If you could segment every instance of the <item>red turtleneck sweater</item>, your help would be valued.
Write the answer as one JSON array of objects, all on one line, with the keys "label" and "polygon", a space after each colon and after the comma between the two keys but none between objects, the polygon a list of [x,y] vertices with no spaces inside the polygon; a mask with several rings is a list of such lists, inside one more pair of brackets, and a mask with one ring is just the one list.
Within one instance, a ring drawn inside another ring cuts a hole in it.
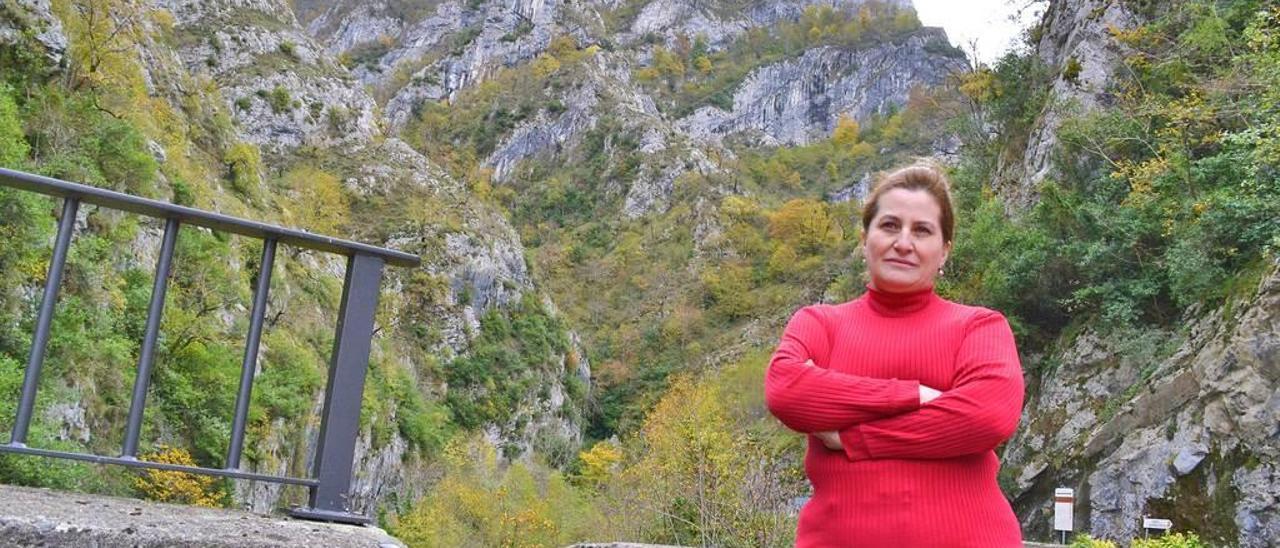
[{"label": "red turtleneck sweater", "polygon": [[[1014,433],[1023,400],[1023,377],[1011,330],[1003,316],[991,310],[948,302],[930,291],[893,295],[870,290],[861,297],[842,305],[814,305],[799,310],[789,322],[769,366],[765,384],[766,401],[772,413],[791,429],[805,433],[839,430],[844,452],[828,450],[815,436],[810,436],[804,465],[814,493],[800,513],[796,546],[921,547],[1022,547],[1019,524],[997,484],[998,460],[993,450]],[[926,405],[919,405],[919,383],[944,392]]]}]

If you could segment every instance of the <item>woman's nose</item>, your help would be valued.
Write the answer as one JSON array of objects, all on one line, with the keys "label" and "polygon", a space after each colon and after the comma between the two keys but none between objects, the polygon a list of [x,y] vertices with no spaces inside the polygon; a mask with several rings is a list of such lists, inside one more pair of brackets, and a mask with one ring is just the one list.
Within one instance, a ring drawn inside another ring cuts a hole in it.
[{"label": "woman's nose", "polygon": [[903,253],[910,252],[913,246],[910,236],[905,231],[899,234],[894,240],[893,244],[894,250]]}]

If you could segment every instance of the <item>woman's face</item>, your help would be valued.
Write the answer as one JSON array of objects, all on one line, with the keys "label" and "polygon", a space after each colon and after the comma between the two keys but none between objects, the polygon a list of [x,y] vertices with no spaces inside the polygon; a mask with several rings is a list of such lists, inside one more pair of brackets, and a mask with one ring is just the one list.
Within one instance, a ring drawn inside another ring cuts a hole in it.
[{"label": "woman's face", "polygon": [[872,219],[863,239],[863,250],[872,289],[889,293],[904,293],[933,288],[935,278],[946,259],[951,247],[950,242],[944,242],[941,227],[941,207],[928,191],[896,188],[880,195],[876,217]]}]

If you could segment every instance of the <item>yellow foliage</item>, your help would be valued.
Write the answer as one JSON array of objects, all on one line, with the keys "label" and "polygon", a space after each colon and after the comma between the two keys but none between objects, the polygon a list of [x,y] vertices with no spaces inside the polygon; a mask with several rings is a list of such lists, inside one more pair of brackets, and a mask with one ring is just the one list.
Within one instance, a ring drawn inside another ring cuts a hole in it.
[{"label": "yellow foliage", "polygon": [[579,453],[579,458],[582,462],[580,476],[585,484],[592,486],[598,486],[609,480],[618,470],[624,455],[620,447],[608,440],[595,443],[590,450]]},{"label": "yellow foliage", "polygon": [[1169,168],[1169,162],[1163,157],[1157,156],[1141,161],[1134,161],[1125,159],[1118,162],[1111,176],[1128,182],[1130,186],[1130,192],[1127,200],[1131,202],[1138,202],[1147,200],[1152,198],[1156,178],[1166,173]]},{"label": "yellow foliage", "polygon": [[713,62],[705,55],[700,55],[694,59],[693,63],[698,72],[705,75],[710,73],[713,68]]},{"label": "yellow foliage", "polygon": [[476,167],[469,175],[468,179],[473,195],[482,200],[487,200],[492,198],[493,186],[492,180],[494,172],[493,168],[487,167]]},{"label": "yellow foliage", "polygon": [[553,39],[548,46],[548,50],[552,56],[563,57],[577,50],[578,45],[574,38],[568,35],[560,35]]},{"label": "yellow foliage", "polygon": [[[224,494],[213,477],[177,471],[161,470],[145,470],[133,479],[133,486],[143,497],[156,501],[188,504],[207,507],[220,507]],[[155,451],[141,455],[141,461],[188,466],[197,466],[191,456],[185,449],[160,445]]]},{"label": "yellow foliage", "polygon": [[837,221],[831,216],[827,204],[811,199],[793,199],[769,215],[769,235],[792,247],[798,253],[813,254],[835,245],[843,238],[843,230]]},{"label": "yellow foliage", "polygon": [[844,149],[850,149],[859,142],[860,132],[860,127],[857,121],[851,116],[847,114],[841,114],[838,119],[836,127],[833,132],[832,137],[833,143],[838,147]]},{"label": "yellow foliage", "polygon": [[853,146],[850,150],[850,156],[856,160],[862,160],[871,158],[875,153],[875,147],[871,144],[864,141]]},{"label": "yellow foliage", "polygon": [[653,67],[658,75],[666,79],[668,85],[674,88],[675,82],[683,78],[687,69],[679,55],[659,46],[654,49],[653,56]]},{"label": "yellow foliage", "polygon": [[447,469],[442,480],[408,512],[393,519],[391,530],[409,546],[486,546],[519,547],[563,546],[599,533],[605,525],[587,502],[558,472],[535,465],[516,463],[504,467],[499,465],[495,449],[477,436],[469,440],[454,439],[444,451],[444,459]]},{"label": "yellow foliage", "polygon": [[656,68],[648,67],[636,70],[635,74],[636,80],[647,83],[657,79],[659,74]]},{"label": "yellow foliage", "polygon": [[263,167],[260,153],[257,147],[248,142],[240,142],[233,145],[225,152],[223,160],[229,169],[232,189],[239,193],[248,197],[253,197],[261,184]]},{"label": "yellow foliage", "polygon": [[770,275],[775,278],[780,279],[787,277],[787,275],[793,272],[799,258],[795,251],[789,246],[784,243],[779,245],[771,255],[768,262],[768,270]]},{"label": "yellow foliage", "polygon": [[999,96],[994,72],[988,68],[984,67],[979,70],[962,74],[959,89],[964,95],[978,102],[987,102]]},{"label": "yellow foliage", "polygon": [[704,284],[716,303],[715,309],[722,314],[730,318],[737,318],[750,316],[755,310],[757,302],[756,296],[753,292],[750,268],[744,265],[728,264],[714,270],[709,270],[703,273],[702,280]]},{"label": "yellow foliage", "polygon": [[560,62],[554,55],[542,54],[532,64],[533,75],[539,79],[545,78],[553,74],[559,70],[561,66]]},{"label": "yellow foliage", "polygon": [[53,10],[62,22],[69,41],[69,57],[71,61],[71,75],[76,87],[86,88],[96,94],[99,106],[118,115],[129,114],[147,95],[139,61],[136,56],[138,40],[142,33],[139,21],[141,15],[139,5],[129,0],[61,0],[53,3]]},{"label": "yellow foliage", "polygon": [[[779,452],[765,448],[753,423],[761,419],[774,429],[772,420],[754,413],[764,409],[760,387],[768,354],[754,353],[702,378],[678,376],[649,413],[636,437],[626,441],[627,454],[637,456],[603,489],[598,504],[624,536],[658,542],[710,546],[780,546],[792,544],[793,523],[783,508],[794,487],[783,486],[783,474],[777,474],[777,456],[796,449]],[[735,410],[751,409],[748,416],[737,416]],[[799,438],[786,433],[782,439],[794,441]]]},{"label": "yellow foliage", "polygon": [[753,199],[749,197],[735,195],[731,195],[723,199],[720,210],[721,213],[730,219],[742,221],[749,220],[760,212],[760,208],[757,202]]},{"label": "yellow foliage", "polygon": [[173,14],[168,9],[162,8],[158,8],[150,11],[151,20],[155,23],[165,32],[172,32],[172,31],[176,24],[176,20]]},{"label": "yellow foliage", "polygon": [[282,181],[285,191],[279,198],[285,224],[323,234],[334,234],[347,220],[350,213],[349,200],[342,184],[336,176],[310,166],[296,167],[285,174]]}]

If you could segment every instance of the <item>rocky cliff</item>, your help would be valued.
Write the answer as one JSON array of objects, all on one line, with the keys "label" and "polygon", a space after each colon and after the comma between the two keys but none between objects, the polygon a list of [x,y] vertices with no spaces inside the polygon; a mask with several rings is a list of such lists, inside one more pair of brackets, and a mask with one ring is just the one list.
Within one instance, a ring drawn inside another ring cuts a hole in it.
[{"label": "rocky cliff", "polygon": [[[1030,390],[1019,432],[1005,447],[1002,479],[1029,538],[1049,538],[1054,487],[1075,488],[1077,530],[1124,542],[1142,535],[1141,517],[1171,518],[1177,530],[1196,530],[1210,545],[1272,546],[1280,535],[1280,500],[1275,497],[1280,440],[1280,271],[1272,258],[1243,277],[1251,282],[1219,307],[1190,306],[1172,326],[1115,328],[1080,326],[1066,330],[1044,355],[1026,357]],[[1140,8],[1127,2],[1051,2],[1038,29],[1033,56],[1046,66],[1051,76],[1045,104],[1032,127],[1026,146],[1003,156],[996,182],[1017,214],[1025,214],[1037,202],[1037,186],[1046,180],[1075,185],[1070,167],[1061,165],[1063,146],[1057,133],[1066,119],[1112,106],[1126,55],[1134,54],[1116,38],[1173,6],[1156,3]]]},{"label": "rocky cliff", "polygon": [[[204,206],[268,222],[286,223],[326,207],[322,202],[272,207],[268,194],[310,193],[313,180],[289,179],[287,173],[336,174],[352,217],[337,219],[348,231],[338,236],[384,244],[423,256],[423,266],[413,273],[389,270],[384,295],[387,324],[379,326],[372,359],[432,399],[444,399],[450,390],[437,369],[439,362],[466,355],[487,311],[510,309],[527,296],[542,304],[517,234],[499,212],[472,199],[466,187],[402,141],[385,133],[379,107],[360,81],[331,52],[305,32],[287,3],[275,0],[219,2],[161,0],[112,14],[118,25],[135,24],[136,61],[147,96],[179,113],[168,130],[187,128],[195,136],[204,121],[198,113],[226,113],[228,123],[217,122],[218,139],[245,153],[247,160],[231,160],[220,167],[245,178],[228,185],[228,171],[189,171],[217,185]],[[522,396],[512,417],[486,426],[491,440],[514,458],[529,455],[534,446],[574,446],[581,439],[582,394],[569,396],[564,385],[567,378],[590,379],[587,359],[565,366],[570,354],[583,354],[571,347],[552,358],[554,366],[527,372],[542,389]],[[411,502],[427,485],[430,464],[396,427],[397,413],[409,412],[394,405],[376,409],[367,405],[369,413],[356,451],[355,511],[373,513],[372,503]],[[66,77],[68,40],[59,17],[46,1],[8,3],[0,13],[0,45],[39,50],[45,78]],[[318,421],[278,419],[255,427],[254,469],[262,473],[308,476]],[[323,323],[336,312],[317,307],[316,289],[287,276],[272,293],[271,315]],[[91,401],[51,402],[44,415],[56,424],[60,440],[102,445],[86,433],[85,406],[99,405]],[[161,185],[176,186],[164,162],[219,153],[200,142],[181,141],[178,149],[157,138],[149,143],[160,166]],[[281,504],[279,485],[237,482],[235,502],[260,512]],[[158,227],[145,227],[118,269],[141,268],[153,261]],[[318,276],[342,274],[342,259],[300,255],[287,258]],[[225,303],[222,329],[236,330],[234,306]],[[323,393],[307,394],[314,419]],[[404,294],[405,286],[428,285],[431,291]],[[385,206],[390,202],[419,209],[412,214]],[[228,256],[231,269],[246,268]],[[433,333],[427,340],[412,331]],[[269,338],[263,354],[273,352]]]},{"label": "rocky cliff", "polygon": [[1125,2],[1097,1],[1078,2],[1051,2],[1034,32],[1040,36],[1034,45],[1035,56],[1050,74],[1051,82],[1044,104],[1033,125],[1026,147],[1021,153],[1001,158],[1002,163],[997,182],[1014,207],[1025,208],[1036,202],[1038,184],[1056,175],[1053,153],[1059,142],[1057,133],[1065,117],[1089,112],[1112,103],[1111,83],[1128,49],[1114,38],[1115,33],[1131,29],[1146,21],[1146,17],[1135,14]]},{"label": "rocky cliff", "polygon": [[1141,535],[1141,516],[1161,517],[1200,530],[1209,541],[1251,546],[1267,546],[1280,535],[1280,506],[1275,496],[1280,478],[1276,469],[1280,414],[1280,270],[1272,269],[1253,291],[1218,310],[1190,312],[1184,329],[1174,332],[1151,330],[1127,333],[1101,333],[1091,330],[1076,336],[1069,347],[1040,363],[1046,370],[1024,412],[1021,430],[1006,446],[1005,471],[1026,531],[1048,537],[1050,501],[1055,487],[1074,487],[1077,494],[1077,522],[1093,535],[1125,540]]},{"label": "rocky cliff", "polygon": [[876,114],[883,115],[906,104],[912,88],[936,86],[968,68],[963,56],[938,55],[952,50],[942,29],[928,28],[896,41],[877,44],[869,48],[820,47],[806,51],[801,57],[760,68],[753,72],[734,93],[732,110],[726,111],[710,105],[677,122],[683,131],[701,141],[716,142],[725,136],[740,133],[754,134],[754,141],[766,146],[801,145],[829,137],[840,115],[865,120]]}]

